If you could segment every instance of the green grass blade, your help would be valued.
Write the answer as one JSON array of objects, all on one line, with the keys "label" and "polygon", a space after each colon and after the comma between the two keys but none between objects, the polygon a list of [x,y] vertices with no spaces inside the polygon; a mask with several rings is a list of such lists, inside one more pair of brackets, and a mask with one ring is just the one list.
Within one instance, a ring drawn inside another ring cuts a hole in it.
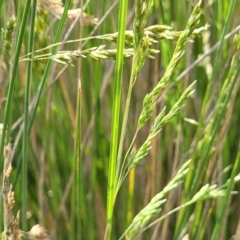
[{"label": "green grass blade", "polygon": [[[27,226],[26,211],[27,213],[27,206],[28,200],[27,202],[28,190],[28,135],[29,137],[28,130],[29,108],[30,89],[32,77],[32,61],[27,62],[27,76],[25,89],[24,106],[24,118],[23,122],[24,126],[23,133],[22,157],[22,173],[21,171],[22,179],[22,208],[21,215],[22,213],[22,218],[21,225],[22,223],[22,228],[25,232],[28,229]],[[30,31],[28,48],[28,52],[32,52],[33,50],[34,38],[35,20],[37,1],[35,0],[33,2],[31,17],[31,24]]]},{"label": "green grass blade", "polygon": [[119,35],[117,45],[117,55],[115,68],[113,92],[112,120],[111,133],[111,142],[109,163],[108,178],[107,204],[107,226],[105,235],[105,239],[109,240],[111,239],[112,223],[113,212],[115,200],[116,176],[117,161],[118,143],[118,139],[120,127],[120,112],[121,110],[120,105],[121,101],[122,81],[123,58],[125,35],[126,21],[128,0],[121,0],[119,10],[119,24],[118,29]]},{"label": "green grass blade", "polygon": [[0,155],[1,163],[3,162],[3,150],[5,142],[6,133],[8,124],[10,124],[9,120],[10,116],[11,107],[13,95],[14,86],[17,72],[19,58],[22,44],[24,35],[24,31],[25,29],[31,1],[29,0],[26,3],[25,7],[22,21],[18,39],[17,38],[17,43],[15,52],[14,59],[13,67],[11,76],[9,88],[8,87],[7,99],[4,114],[3,126],[2,133],[2,138],[0,151]]}]

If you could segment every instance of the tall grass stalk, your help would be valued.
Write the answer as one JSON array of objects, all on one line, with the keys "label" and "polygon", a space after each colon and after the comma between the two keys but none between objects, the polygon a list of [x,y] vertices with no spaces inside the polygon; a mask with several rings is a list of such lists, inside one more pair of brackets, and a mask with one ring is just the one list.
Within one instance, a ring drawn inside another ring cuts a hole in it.
[{"label": "tall grass stalk", "polygon": [[[9,84],[7,99],[4,114],[3,127],[1,137],[1,141],[0,156],[2,160],[3,158],[3,151],[5,140],[7,128],[8,124],[9,126],[9,121],[12,101],[14,86],[16,76],[17,72],[18,64],[20,53],[21,48],[25,29],[28,15],[30,7],[30,1],[27,1],[25,7],[21,24],[21,28],[19,34],[19,36],[16,42],[16,47],[14,55],[14,59],[13,68],[11,73],[10,86]],[[2,166],[1,169],[2,171]]]},{"label": "tall grass stalk", "polygon": [[[3,163],[3,150],[5,142],[5,138],[7,129],[8,126],[8,132],[11,126],[10,121],[11,111],[13,94],[15,81],[16,78],[18,65],[20,53],[21,48],[25,29],[29,11],[31,1],[28,0],[25,5],[22,22],[21,21],[21,26],[18,39],[17,39],[16,43],[16,47],[14,55],[13,66],[11,73],[10,84],[8,88],[8,91],[6,104],[4,114],[3,126],[1,139],[0,154],[0,162]],[[2,222],[0,222],[0,232],[2,232]],[[2,164],[0,169],[2,173]]]},{"label": "tall grass stalk", "polygon": [[[72,219],[72,227],[71,231],[72,239],[77,238],[77,239],[81,239],[82,230],[81,217],[81,212],[82,188],[82,178],[83,180],[82,173],[82,154],[81,147],[82,149],[81,134],[81,102],[82,95],[81,90],[82,92],[81,85],[81,81],[80,79],[78,84],[77,105],[77,116],[76,127],[75,140],[74,161],[74,181],[73,185],[72,202],[72,207],[71,211],[72,211],[71,215]],[[75,231],[76,228],[76,233]]]},{"label": "tall grass stalk", "polygon": [[[22,173],[21,171],[22,177],[22,210],[21,212],[22,216],[21,218],[22,230],[26,231],[27,229],[27,221],[26,217],[27,207],[28,200],[27,202],[28,188],[28,145],[29,137],[28,139],[29,133],[29,125],[28,121],[29,117],[29,105],[30,93],[30,89],[32,78],[32,63],[30,60],[27,64],[27,72],[26,76],[27,76],[25,89],[24,106],[24,116],[23,123],[24,127],[23,132],[22,158]],[[33,52],[34,37],[35,23],[36,9],[37,5],[37,1],[35,0],[33,3],[31,14],[31,24],[29,37],[28,52]]]},{"label": "tall grass stalk", "polygon": [[122,181],[122,174],[121,170],[125,163],[125,161],[121,162],[122,156],[123,145],[125,137],[126,130],[131,99],[132,91],[138,75],[144,64],[146,58],[148,54],[149,46],[149,42],[148,35],[144,33],[144,30],[148,19],[152,11],[153,1],[148,1],[147,5],[144,1],[139,0],[136,2],[135,13],[135,17],[133,25],[133,40],[134,52],[131,72],[129,84],[127,96],[124,113],[119,146],[118,153],[117,162],[118,164],[116,177],[118,182],[116,187],[117,189],[115,195],[116,195],[121,185]]},{"label": "tall grass stalk", "polygon": [[113,216],[113,212],[115,200],[116,182],[117,160],[117,156],[118,148],[120,124],[120,118],[119,120],[121,110],[120,106],[121,102],[122,77],[123,61],[124,55],[123,57],[124,48],[125,32],[126,24],[127,10],[128,0],[121,0],[119,8],[119,14],[118,18],[119,22],[118,30],[119,34],[117,45],[117,53],[115,69],[113,88],[113,100],[112,113],[111,140],[110,153],[108,175],[108,179],[107,202],[107,224],[105,236],[105,240],[110,240],[111,238]]},{"label": "tall grass stalk", "polygon": [[[133,25],[134,28],[133,33],[133,39],[134,53],[133,57],[131,74],[129,84],[126,102],[124,112],[120,138],[117,159],[117,170],[116,177],[117,181],[115,193],[115,198],[121,185],[121,176],[119,176],[120,170],[124,164],[122,161],[122,155],[123,147],[126,131],[127,124],[132,92],[133,87],[136,81],[138,75],[143,65],[148,54],[148,37],[146,34],[144,37],[144,29],[151,12],[152,11],[153,1],[149,1],[147,3],[140,0],[136,2],[135,13],[135,17]],[[133,198],[132,199],[134,186],[135,171],[132,171],[131,173],[129,193],[128,204],[128,210],[129,212],[128,217],[129,222],[131,215],[131,209]]]}]

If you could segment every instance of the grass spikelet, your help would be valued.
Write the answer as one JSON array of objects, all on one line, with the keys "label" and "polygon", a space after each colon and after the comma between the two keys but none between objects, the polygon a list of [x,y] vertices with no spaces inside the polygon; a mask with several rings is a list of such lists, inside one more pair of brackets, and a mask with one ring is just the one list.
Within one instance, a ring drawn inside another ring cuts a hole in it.
[{"label": "grass spikelet", "polygon": [[12,16],[6,26],[6,29],[1,28],[1,37],[3,42],[3,46],[7,49],[6,50],[10,52],[12,48],[12,41],[13,35],[12,37],[14,30],[15,32],[16,24],[16,20],[15,16]]},{"label": "grass spikelet", "polygon": [[[221,198],[227,195],[227,190],[226,188],[229,182],[229,180],[227,180],[227,182],[223,185],[219,187],[215,184],[211,185],[210,184],[206,184],[203,186],[201,188],[190,200],[183,204],[170,211],[166,214],[162,216],[153,222],[143,229],[140,231],[144,231],[149,228],[158,223],[170,215],[179,210],[185,208],[190,205],[195,203],[201,200],[205,200],[212,199]],[[239,176],[236,176],[235,180],[234,178],[234,182],[239,182],[240,179]],[[230,194],[232,195],[238,193],[235,191],[231,191]]]},{"label": "grass spikelet", "polygon": [[200,15],[201,15],[200,11],[200,7],[201,1],[199,1],[199,2],[195,7],[193,10],[191,15],[188,21],[185,29],[181,34],[177,42],[176,47],[171,60],[162,78],[158,83],[156,87],[152,90],[152,92],[147,95],[144,99],[143,105],[143,109],[138,121],[138,128],[139,128],[143,127],[150,117],[152,112],[155,107],[156,101],[164,89],[168,86],[170,82],[170,78],[177,64],[185,53],[185,47],[188,40],[191,34],[199,21]]},{"label": "grass spikelet", "polygon": [[145,227],[148,223],[150,219],[158,214],[161,210],[162,205],[167,201],[166,197],[167,193],[168,193],[179,185],[182,181],[184,177],[187,173],[188,171],[188,167],[191,161],[191,159],[181,166],[181,167],[173,178],[160,193],[153,197],[149,204],[145,207],[137,214],[128,228],[121,238],[125,235],[127,235],[127,239],[131,239]]},{"label": "grass spikelet", "polygon": [[[132,30],[125,31],[125,45],[129,47],[124,48],[124,57],[127,58],[133,57],[134,55],[138,55],[138,65],[139,65],[137,73],[139,72],[143,64],[146,57],[153,59],[155,54],[159,53],[159,50],[151,48],[150,49],[151,45],[161,39],[178,40],[180,35],[181,35],[182,31],[170,31],[171,27],[164,25],[154,25],[144,29],[144,33],[142,37],[142,43],[138,47],[136,52],[133,47],[134,43],[133,42],[134,34]],[[71,60],[79,58],[91,57],[95,60],[107,59],[111,58],[115,59],[117,50],[115,49],[105,49],[105,45],[99,45],[101,46],[93,47],[87,49],[79,51],[80,50],[68,51],[59,51],[57,54],[53,55],[48,54],[42,55],[35,54],[31,60],[45,60],[50,58],[57,62],[64,64]],[[64,42],[65,44],[69,44],[75,42],[89,39],[99,39],[111,42],[117,42],[118,36],[118,32],[110,34],[106,34],[77,40],[71,40]],[[207,31],[209,25],[205,25],[204,27],[196,28],[189,37],[189,41],[193,39],[197,36]],[[28,54],[21,57],[21,61],[26,61],[30,58],[26,58],[32,54]],[[37,50],[37,53],[48,49],[54,46],[51,45],[45,48]],[[60,43],[53,45],[55,46],[63,43]]]},{"label": "grass spikelet", "polygon": [[[143,39],[147,37],[148,39],[149,45],[151,45],[161,39],[165,39],[177,41],[182,33],[182,31],[173,31],[171,27],[166,25],[151,25],[153,26],[146,27],[142,36]],[[200,35],[208,30],[209,26],[207,23],[206,25],[198,28],[195,28],[189,37],[189,41],[192,41],[196,36]],[[112,42],[117,42],[118,34],[118,32],[114,33],[101,35],[93,37],[95,38]],[[126,31],[125,32],[125,44],[126,46],[130,46],[132,47],[134,45],[133,40],[134,36],[134,32],[132,30],[128,30]]]},{"label": "grass spikelet", "polygon": [[[97,61],[109,59],[116,59],[117,49],[105,49],[105,45],[101,45],[97,47],[94,47],[80,51],[81,50],[67,51],[60,51],[53,55],[49,53],[50,54],[39,55],[35,55],[33,59],[32,60],[38,61],[50,59],[62,64],[68,64],[73,65],[70,63],[74,60],[81,58],[86,58],[88,57],[93,59]],[[154,56],[160,51],[153,49],[147,49],[146,48],[144,57],[152,58],[153,60]],[[134,56],[134,49],[132,48],[127,48],[129,49],[124,49],[124,58],[130,58]],[[29,58],[22,58],[21,61],[25,61],[29,60]]]},{"label": "grass spikelet", "polygon": [[[166,218],[168,216],[177,211],[197,202],[197,201],[202,200],[212,199],[219,198],[226,196],[227,192],[227,188],[230,182],[229,179],[226,182],[226,183],[219,187],[215,184],[211,185],[210,184],[206,184],[188,201],[182,205],[170,211],[147,226],[146,226],[151,218],[158,214],[161,210],[162,205],[167,202],[166,196],[170,191],[180,185],[189,170],[189,164],[191,163],[191,159],[184,164],[182,166],[178,171],[175,176],[164,189],[151,200],[149,204],[138,213],[133,220],[131,224],[120,238],[121,239],[126,235],[126,239],[132,239],[140,232],[145,230]],[[239,182],[240,180],[239,175],[234,178],[234,183]],[[236,194],[236,191],[231,191],[230,194]]]},{"label": "grass spikelet", "polygon": [[136,166],[138,164],[139,164],[142,159],[148,154],[151,147],[151,140],[159,133],[163,126],[164,125],[169,122],[172,118],[178,114],[182,108],[185,101],[191,96],[194,91],[194,86],[195,88],[196,81],[195,81],[186,89],[180,98],[173,106],[169,112],[169,113],[165,115],[165,107],[156,118],[152,126],[150,134],[146,140],[136,153],[132,152],[130,155],[129,164],[129,170]]}]

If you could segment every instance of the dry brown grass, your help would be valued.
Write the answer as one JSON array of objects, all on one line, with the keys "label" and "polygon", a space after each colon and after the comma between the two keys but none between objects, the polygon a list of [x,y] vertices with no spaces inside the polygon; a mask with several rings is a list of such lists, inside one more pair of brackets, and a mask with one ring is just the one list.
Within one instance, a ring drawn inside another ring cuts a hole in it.
[{"label": "dry brown grass", "polygon": [[16,240],[21,239],[21,233],[19,227],[19,210],[16,217],[15,218],[12,212],[12,208],[14,207],[15,202],[14,197],[14,193],[12,190],[12,186],[9,181],[10,174],[12,169],[11,164],[10,158],[11,152],[11,148],[10,144],[4,147],[4,160],[3,181],[3,189],[4,209],[4,231],[2,234],[2,239],[12,239]]},{"label": "dry brown grass", "polygon": [[[38,3],[38,9],[44,9],[50,12],[56,17],[59,19],[61,18],[64,10],[64,8],[61,0],[39,0]],[[67,22],[70,23],[74,21],[75,19],[79,17],[81,23],[82,20],[83,25],[94,25],[97,23],[98,19],[93,16],[91,16],[82,11],[81,8],[78,8],[74,9],[70,9],[68,12],[67,18]],[[82,17],[81,15],[82,13]]]}]

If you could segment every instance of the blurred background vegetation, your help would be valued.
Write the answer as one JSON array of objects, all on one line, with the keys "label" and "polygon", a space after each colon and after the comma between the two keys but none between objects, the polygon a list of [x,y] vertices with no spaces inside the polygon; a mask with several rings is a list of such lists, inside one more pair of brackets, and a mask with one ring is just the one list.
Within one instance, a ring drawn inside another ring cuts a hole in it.
[{"label": "blurred background vegetation", "polygon": [[[74,67],[53,62],[41,97],[29,136],[28,146],[28,188],[27,221],[28,229],[39,223],[47,229],[52,239],[74,239],[74,228],[71,224],[71,215],[76,209],[71,199],[74,165],[74,140],[76,128],[78,85],[79,77],[81,81],[81,119],[82,151],[81,174],[82,193],[80,201],[80,211],[82,239],[103,239],[106,225],[107,184],[110,147],[112,98],[115,60],[111,59],[96,61],[89,57],[73,61]],[[174,71],[170,85],[160,98],[151,120],[141,131],[134,144],[137,149],[148,136],[151,125],[156,116],[165,105],[168,111],[180,97],[186,87],[196,79],[196,92],[186,103],[181,113],[164,126],[161,132],[153,139],[150,153],[136,169],[130,173],[119,192],[114,210],[114,217],[112,239],[118,239],[131,222],[133,218],[171,179],[179,167],[196,152],[196,146],[203,137],[207,126],[216,108],[216,104],[225,80],[229,72],[231,62],[235,49],[233,43],[233,34],[223,41],[224,36],[240,27],[240,1],[203,0],[200,27],[209,24],[208,30],[187,44],[186,53]],[[240,81],[239,76],[228,105],[207,160],[207,167],[201,173],[199,184],[223,184],[230,177],[232,168],[239,151],[240,129]],[[173,54],[176,41],[161,39],[152,46],[161,52],[152,59],[147,59],[139,75],[133,90],[124,148],[125,153],[136,130],[137,122],[145,95],[150,92],[161,78]],[[15,213],[21,208],[21,171],[22,143],[19,139],[24,109],[24,97],[26,81],[26,61],[19,61],[12,102],[9,128],[11,144],[17,143],[13,158],[13,171],[11,177],[15,194]],[[68,36],[64,39],[70,28],[70,23],[65,23],[60,41],[83,38],[117,32],[118,22],[119,1],[96,0],[86,2],[85,12],[98,18],[100,23],[95,26],[81,26],[77,22]],[[4,112],[15,47],[15,40],[18,35],[25,1],[0,1],[0,27],[6,29],[7,23],[12,15],[16,15],[17,23],[13,36],[12,50],[8,52],[1,42],[0,47],[0,121],[3,122]],[[184,29],[196,1],[174,0],[154,1],[153,11],[146,26],[158,24],[170,26],[176,32]],[[221,198],[204,202],[201,206],[191,206],[191,213],[185,226],[190,234],[197,228],[198,232],[194,239],[210,239],[221,203]],[[59,20],[49,10],[42,8],[36,14],[35,24],[34,51],[53,44]],[[229,198],[227,210],[221,228],[222,232],[218,239],[240,239],[239,203],[240,195],[237,194]],[[138,239],[182,239],[179,234],[177,238],[174,231],[180,218],[178,211],[136,238]],[[30,100],[35,96],[44,73],[47,61],[32,61],[32,78],[30,92]],[[117,44],[95,39],[57,46],[63,50],[76,50],[80,47],[84,49],[105,44],[107,49],[115,49]],[[184,184],[171,191],[160,215],[165,214],[183,202]],[[131,69],[131,59],[125,59],[123,67],[122,106],[125,104]],[[134,17],[135,1],[129,1],[126,29],[132,30]],[[24,56],[27,52],[30,16],[25,31],[20,56]],[[211,51],[213,46],[222,39],[219,50]],[[190,69],[189,68],[200,56],[209,53]],[[81,2],[75,1],[72,8],[80,6]],[[196,158],[201,162],[201,150]],[[205,99],[208,87],[211,94]],[[190,170],[195,174],[197,166]],[[239,190],[239,185],[235,185],[235,190]],[[193,221],[198,218],[197,224]],[[2,160],[0,170],[2,171]]]}]

